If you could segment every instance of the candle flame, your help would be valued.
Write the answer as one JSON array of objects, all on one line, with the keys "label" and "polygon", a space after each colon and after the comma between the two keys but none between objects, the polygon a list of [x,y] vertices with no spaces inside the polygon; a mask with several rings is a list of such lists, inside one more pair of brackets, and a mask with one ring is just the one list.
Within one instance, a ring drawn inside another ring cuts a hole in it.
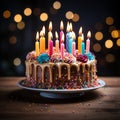
[{"label": "candle flame", "polygon": [[79,35],[82,35],[82,27],[80,27],[79,31]]},{"label": "candle flame", "polygon": [[91,37],[91,33],[92,32],[88,31],[87,36],[89,39]]},{"label": "candle flame", "polygon": [[60,24],[60,30],[63,30],[64,28],[63,21],[61,21]]},{"label": "candle flame", "polygon": [[55,35],[57,40],[58,38],[58,34],[56,30]]},{"label": "candle flame", "polygon": [[42,37],[44,33],[43,34],[43,30],[40,31],[40,36]]},{"label": "candle flame", "polygon": [[37,32],[36,35],[36,40],[39,40],[39,32]]},{"label": "candle flame", "polygon": [[45,26],[43,26],[42,31],[43,31],[43,35],[45,35]]},{"label": "candle flame", "polygon": [[62,42],[64,42],[64,33],[62,36]]},{"label": "candle flame", "polygon": [[84,34],[82,32],[82,41],[84,41]]},{"label": "candle flame", "polygon": [[49,27],[49,31],[52,31],[52,22],[50,20]]},{"label": "candle flame", "polygon": [[65,31],[69,32],[70,30],[70,26],[68,21],[67,24],[67,30]]},{"label": "candle flame", "polygon": [[73,29],[72,23],[70,23],[70,31],[74,30]]}]

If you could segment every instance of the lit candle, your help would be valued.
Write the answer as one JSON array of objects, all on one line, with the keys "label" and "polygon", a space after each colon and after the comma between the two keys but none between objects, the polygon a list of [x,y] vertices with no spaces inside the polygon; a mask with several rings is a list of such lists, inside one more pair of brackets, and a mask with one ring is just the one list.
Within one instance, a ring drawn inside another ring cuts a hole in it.
[{"label": "lit candle", "polygon": [[68,39],[68,43],[69,47],[68,52],[72,54],[72,43],[73,41],[72,32],[73,34],[72,29],[72,23],[70,23],[70,35]]},{"label": "lit candle", "polygon": [[49,24],[49,28],[48,37],[48,54],[50,49],[49,46],[49,42],[51,39],[52,34],[51,36],[52,33],[51,30],[52,32],[52,22],[50,20]]},{"label": "lit candle", "polygon": [[76,55],[76,43],[75,42],[76,36],[74,32],[72,32],[73,41],[72,44],[72,53],[75,57]]},{"label": "lit candle", "polygon": [[46,52],[45,51],[45,36],[44,38],[45,32],[45,27],[43,25],[43,28],[40,33],[40,37],[41,35],[40,40],[40,53]]},{"label": "lit candle", "polygon": [[67,29],[66,40],[66,51],[67,51],[72,54],[72,44],[73,40],[72,35],[72,24],[70,22],[70,25],[68,21],[67,25]]},{"label": "lit candle", "polygon": [[39,32],[37,32],[36,35],[36,39],[35,46],[36,56],[39,56],[39,40],[38,42],[39,38]]},{"label": "lit candle", "polygon": [[67,26],[66,33],[67,31],[66,36],[66,49],[67,53],[69,49],[69,44],[68,46],[69,42],[70,33],[70,29],[69,22],[67,22]]},{"label": "lit candle", "polygon": [[82,33],[82,54],[86,53],[85,52],[85,46],[84,39],[84,35]]},{"label": "lit candle", "polygon": [[48,41],[51,40],[51,36],[52,26],[52,22],[50,20],[49,26],[48,39]]},{"label": "lit candle", "polygon": [[86,47],[86,53],[89,53],[90,49],[90,39],[89,39],[91,36],[91,32],[89,30],[87,34]]},{"label": "lit candle", "polygon": [[64,33],[62,36],[62,40],[61,43],[62,41],[61,46],[61,57],[63,60],[64,54]]},{"label": "lit candle", "polygon": [[60,23],[60,45],[62,41],[62,37],[64,33],[63,31],[64,27],[63,22],[62,20]]},{"label": "lit candle", "polygon": [[59,52],[59,45],[58,34],[56,30],[55,34],[56,38],[55,44],[56,52]]},{"label": "lit candle", "polygon": [[81,55],[82,51],[82,28],[81,26],[79,30],[78,43],[78,53],[80,53]]},{"label": "lit candle", "polygon": [[48,53],[49,51],[49,55],[50,57],[53,53],[53,45],[52,36],[52,32],[51,34],[51,40],[49,40],[49,49]]}]

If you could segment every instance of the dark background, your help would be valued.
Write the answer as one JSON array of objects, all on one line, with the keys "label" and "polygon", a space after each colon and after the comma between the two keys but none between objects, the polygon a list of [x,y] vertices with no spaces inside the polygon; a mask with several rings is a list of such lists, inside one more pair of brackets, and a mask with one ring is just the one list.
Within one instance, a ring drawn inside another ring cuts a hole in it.
[{"label": "dark background", "polygon": [[[69,21],[73,23],[73,29],[75,32],[77,37],[80,26],[84,27],[83,28],[83,33],[85,33],[85,41],[86,39],[86,35],[89,29],[90,30],[92,34],[91,39],[91,52],[94,52],[95,55],[97,60],[97,65],[98,73],[96,73],[100,76],[120,76],[120,46],[117,45],[116,42],[120,37],[120,31],[118,37],[114,38],[111,36],[110,27],[112,27],[117,30],[119,30],[120,28],[120,14],[119,5],[117,1],[115,0],[110,0],[112,1],[106,0],[102,1],[98,0],[57,0],[61,3],[61,7],[58,11],[53,9],[53,4],[55,0],[4,0],[0,1],[0,76],[25,76],[25,63],[24,65],[25,58],[28,52],[34,50],[35,36],[37,31],[41,29],[44,24],[46,28],[46,34],[48,31],[49,20],[53,22],[53,33],[56,29],[59,33],[60,29],[59,26],[62,19],[65,24],[65,28],[66,26],[67,21]],[[25,25],[24,29],[19,29],[17,28],[17,24],[14,20],[14,16],[18,13],[22,15],[22,21],[24,21]],[[79,21],[75,22],[66,18],[65,15],[67,11],[72,11],[73,13],[77,13],[80,17]],[[100,31],[104,34],[103,39],[99,41],[97,41],[95,37],[95,33]],[[48,15],[48,20],[46,21],[41,21],[39,15],[45,11]],[[109,39],[113,41],[113,47],[109,49],[105,47],[105,41]],[[25,16],[23,12],[25,8],[27,8],[28,7],[32,9],[32,14],[29,16]],[[107,17],[111,17],[114,19],[114,23],[111,25],[107,25],[105,21]],[[3,17],[3,14],[5,10],[9,10],[11,12],[11,16],[7,19]],[[93,45],[95,44],[97,43],[101,46],[101,50],[97,52],[93,50]],[[11,43],[10,40],[11,36],[16,38],[16,42]],[[18,58],[20,62],[18,65],[14,64],[15,59]],[[39,11],[34,11],[37,9]],[[110,55],[107,57],[105,56]]]}]

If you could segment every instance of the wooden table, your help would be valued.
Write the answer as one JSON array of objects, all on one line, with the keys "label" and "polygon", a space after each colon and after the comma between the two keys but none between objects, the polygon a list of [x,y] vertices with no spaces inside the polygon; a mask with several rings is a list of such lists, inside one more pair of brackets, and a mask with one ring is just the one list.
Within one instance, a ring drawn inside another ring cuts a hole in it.
[{"label": "wooden table", "polygon": [[100,88],[93,91],[86,92],[84,95],[76,98],[64,99],[50,99],[39,96],[39,92],[26,90],[21,88],[17,86],[18,81],[19,81],[26,78],[24,77],[1,77],[0,80],[0,120],[38,120],[36,119],[43,120],[51,119],[60,120],[68,120],[98,120],[119,120],[120,118],[120,77],[99,77],[99,79],[103,79],[106,83],[105,87]]}]

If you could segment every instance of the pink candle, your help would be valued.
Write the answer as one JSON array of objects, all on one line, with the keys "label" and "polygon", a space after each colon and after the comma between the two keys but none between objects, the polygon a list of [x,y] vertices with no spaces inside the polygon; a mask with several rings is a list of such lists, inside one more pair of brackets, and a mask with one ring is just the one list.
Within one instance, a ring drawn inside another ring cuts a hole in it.
[{"label": "pink candle", "polygon": [[64,27],[63,22],[62,20],[60,23],[60,31],[61,29],[60,34],[60,46],[62,42],[62,37],[64,33],[63,31]]},{"label": "pink candle", "polygon": [[55,39],[55,44],[56,52],[59,52],[59,45],[58,34],[59,33],[55,32],[56,40]]},{"label": "pink candle", "polygon": [[74,40],[72,43],[72,53],[75,57],[76,55],[76,44]]},{"label": "pink candle", "polygon": [[91,33],[92,32],[88,31],[86,43],[86,53],[89,53],[90,51],[90,39],[89,38],[91,37]]},{"label": "pink candle", "polygon": [[53,53],[53,41],[51,39],[49,42],[49,55],[50,57]]},{"label": "pink candle", "polygon": [[48,53],[49,51],[49,55],[50,57],[53,53],[53,44],[52,37],[52,33],[51,35],[51,40],[49,40],[49,49]]},{"label": "pink candle", "polygon": [[61,43],[62,41],[61,46],[61,57],[63,60],[64,54],[64,35],[63,33],[62,39]]}]

